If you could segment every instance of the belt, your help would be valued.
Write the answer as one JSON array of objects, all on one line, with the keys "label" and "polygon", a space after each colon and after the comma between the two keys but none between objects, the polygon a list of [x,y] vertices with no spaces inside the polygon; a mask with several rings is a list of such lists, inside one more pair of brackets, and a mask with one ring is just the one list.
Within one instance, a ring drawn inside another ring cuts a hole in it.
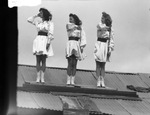
[{"label": "belt", "polygon": [[77,37],[69,37],[69,40],[73,40],[77,41],[81,38]]},{"label": "belt", "polygon": [[47,36],[49,34],[47,32],[39,31],[38,34],[39,35]]},{"label": "belt", "polygon": [[103,42],[107,42],[108,38],[98,38],[97,41]]}]

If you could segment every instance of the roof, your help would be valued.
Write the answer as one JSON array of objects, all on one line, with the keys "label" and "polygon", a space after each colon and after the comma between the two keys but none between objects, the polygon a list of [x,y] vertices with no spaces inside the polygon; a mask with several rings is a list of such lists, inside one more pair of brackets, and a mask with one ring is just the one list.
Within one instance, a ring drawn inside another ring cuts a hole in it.
[{"label": "roof", "polygon": [[48,93],[47,94],[43,93],[34,93],[22,91],[18,91],[17,94],[17,106],[22,108],[37,109],[41,109],[57,111],[63,111],[64,103],[67,103],[69,107],[67,108],[76,109],[87,109],[92,113],[101,113],[118,115],[122,114],[120,115],[148,115],[150,112],[150,99],[149,102],[145,100],[141,101],[136,101],[117,99],[110,99],[98,98],[94,98],[83,96],[67,96],[59,95]]},{"label": "roof", "polygon": [[[20,110],[30,109],[33,111],[45,110],[49,110],[59,112],[63,112],[66,102],[68,107],[79,110],[89,110],[90,114],[95,114],[120,115],[148,115],[150,112],[150,93],[135,92],[138,96],[139,100],[134,98],[138,98],[137,97],[129,98],[128,96],[118,95],[120,93],[116,93],[117,95],[106,95],[106,93],[102,94],[98,93],[93,93],[94,94],[82,92],[82,93],[75,89],[75,87],[70,87],[71,90],[68,90],[67,87],[65,89],[66,79],[66,68],[56,68],[48,67],[46,68],[45,77],[46,85],[35,84],[34,82],[36,78],[36,70],[35,66],[23,65],[18,65],[18,78],[17,105]],[[110,72],[106,71],[106,75],[105,80],[107,86],[113,88],[106,91],[113,93],[113,90],[120,92],[134,93],[130,90],[125,86],[130,85],[142,87],[149,88],[150,84],[150,77],[149,79],[150,74],[142,73],[130,73]],[[75,83],[85,87],[80,87],[81,90],[90,88],[93,88],[93,92],[96,85],[96,76],[94,71],[90,70],[78,70],[77,71]],[[50,89],[46,92],[43,92],[42,89]],[[98,90],[104,92],[102,88]],[[32,84],[27,84],[28,81]],[[50,88],[56,88],[53,90]],[[35,91],[32,89],[37,89]]]},{"label": "roof", "polygon": [[40,109],[44,108],[45,109],[55,110],[58,111],[62,111],[62,104],[60,99],[59,98],[59,97],[49,94],[41,93],[33,93],[22,91],[18,91],[17,94],[17,102],[18,102],[17,104],[19,107],[26,108]]},{"label": "roof", "polygon": [[[105,80],[106,85],[109,87],[120,90],[121,91],[131,91],[125,87],[128,85],[131,85],[136,86],[143,87],[147,88],[150,87],[150,77],[149,79],[150,74],[138,73],[128,73],[110,72],[106,71]],[[46,70],[45,74],[45,78],[46,84],[51,84],[62,85],[66,84],[66,76],[67,76],[66,72],[66,68],[61,68],[47,67]],[[32,82],[32,81],[34,82],[36,78],[36,68],[35,66],[25,65],[18,65],[18,86],[23,86],[24,83],[29,81]],[[91,70],[83,70],[77,69],[76,77],[75,82],[77,84],[89,86],[94,87],[96,86],[96,76],[95,71]]]}]

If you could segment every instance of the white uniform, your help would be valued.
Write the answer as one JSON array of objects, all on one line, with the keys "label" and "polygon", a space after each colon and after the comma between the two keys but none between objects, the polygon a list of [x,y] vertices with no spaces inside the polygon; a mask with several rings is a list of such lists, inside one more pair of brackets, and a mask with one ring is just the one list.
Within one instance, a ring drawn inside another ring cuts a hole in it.
[{"label": "white uniform", "polygon": [[[54,29],[54,25],[53,22],[49,21],[43,21],[45,22],[41,21],[37,21],[33,20],[35,19],[34,15],[33,17],[30,17],[27,19],[28,21],[29,22],[36,26],[38,33],[39,31],[46,32],[47,34],[47,36],[41,35],[37,35],[33,42],[33,54],[36,55],[43,55],[52,56],[54,55],[51,42],[54,38],[53,33]],[[48,50],[46,48],[47,43],[50,43],[50,46]]]},{"label": "white uniform", "polygon": [[97,41],[95,44],[94,53],[94,57],[96,61],[103,62],[110,61],[110,55],[108,55],[108,49],[110,52],[114,50],[114,39],[113,41],[114,35],[112,29],[110,33],[109,32],[107,29],[108,28],[105,24],[99,23],[97,26],[97,36],[98,38],[107,39],[109,38],[110,40],[105,41],[107,42]]},{"label": "white uniform", "polygon": [[86,57],[85,53],[81,53],[81,47],[85,47],[86,45],[86,38],[85,33],[83,29],[83,27],[80,31],[78,28],[77,30],[78,26],[72,23],[68,23],[66,26],[67,31],[68,35],[68,37],[76,37],[80,38],[78,41],[74,40],[68,40],[66,50],[66,57],[69,57],[74,54],[78,60],[82,60]]}]

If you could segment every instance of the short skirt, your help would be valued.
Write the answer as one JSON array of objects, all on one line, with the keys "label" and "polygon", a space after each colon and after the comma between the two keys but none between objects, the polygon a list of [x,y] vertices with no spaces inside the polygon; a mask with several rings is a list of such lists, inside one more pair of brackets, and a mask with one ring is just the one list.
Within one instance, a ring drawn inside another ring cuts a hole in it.
[{"label": "short skirt", "polygon": [[33,54],[36,55],[42,55],[53,56],[54,55],[52,47],[52,45],[51,43],[47,51],[47,48],[46,50],[47,40],[48,42],[47,36],[39,35],[34,39],[33,44]]},{"label": "short skirt", "polygon": [[97,41],[95,44],[94,51],[94,57],[96,61],[100,62],[104,62],[109,61],[110,56],[109,58],[108,53],[108,43],[106,42]]},{"label": "short skirt", "polygon": [[86,56],[84,52],[81,53],[80,44],[79,46],[79,41],[71,40],[70,39],[67,43],[66,50],[66,58],[71,57],[69,56],[75,55],[76,59],[80,60],[80,61],[85,59]]}]

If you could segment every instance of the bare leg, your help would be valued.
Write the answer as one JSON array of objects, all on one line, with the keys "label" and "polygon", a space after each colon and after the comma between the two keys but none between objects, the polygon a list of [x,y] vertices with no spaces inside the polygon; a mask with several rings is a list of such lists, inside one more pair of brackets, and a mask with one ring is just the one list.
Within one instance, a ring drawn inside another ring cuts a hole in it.
[{"label": "bare leg", "polygon": [[41,55],[42,61],[42,66],[41,70],[44,72],[45,72],[46,66],[46,55]]},{"label": "bare leg", "polygon": [[41,60],[40,55],[36,55],[36,63],[37,75],[36,81],[37,83],[40,82],[40,71],[41,67],[40,64]]},{"label": "bare leg", "polygon": [[77,61],[76,57],[74,55],[73,59],[72,68],[72,76],[75,76],[76,74]]},{"label": "bare leg", "polygon": [[74,84],[76,72],[77,60],[75,56],[73,54],[72,59],[72,73],[71,80],[71,84]]},{"label": "bare leg", "polygon": [[71,64],[71,57],[69,57],[68,59],[67,57],[68,64],[67,71],[67,75],[71,76],[71,67],[72,69]]},{"label": "bare leg", "polygon": [[105,75],[105,65],[106,63],[105,62],[101,62],[100,64],[101,68],[101,73],[100,71],[101,79],[102,82],[101,83],[102,87],[105,87],[104,79]]},{"label": "bare leg", "polygon": [[46,55],[41,55],[42,61],[42,65],[41,78],[41,82],[44,83],[45,82],[44,79],[44,75],[46,67]]},{"label": "bare leg", "polygon": [[100,66],[100,62],[96,61],[96,74],[97,78],[100,76],[100,72],[101,70]]},{"label": "bare leg", "polygon": [[101,80],[100,76],[101,72],[101,68],[100,64],[102,64],[100,62],[96,61],[96,71],[97,81],[97,85],[98,87],[101,86]]},{"label": "bare leg", "polygon": [[103,62],[100,62],[100,69],[101,67],[100,75],[104,77],[105,77],[105,64],[107,63]]},{"label": "bare leg", "polygon": [[72,71],[72,65],[71,67],[72,61],[71,57],[68,57],[67,59],[68,63],[67,72],[67,85],[71,84],[70,83]]},{"label": "bare leg", "polygon": [[41,68],[40,63],[41,62],[40,55],[36,55],[36,66],[37,72],[39,72]]}]

